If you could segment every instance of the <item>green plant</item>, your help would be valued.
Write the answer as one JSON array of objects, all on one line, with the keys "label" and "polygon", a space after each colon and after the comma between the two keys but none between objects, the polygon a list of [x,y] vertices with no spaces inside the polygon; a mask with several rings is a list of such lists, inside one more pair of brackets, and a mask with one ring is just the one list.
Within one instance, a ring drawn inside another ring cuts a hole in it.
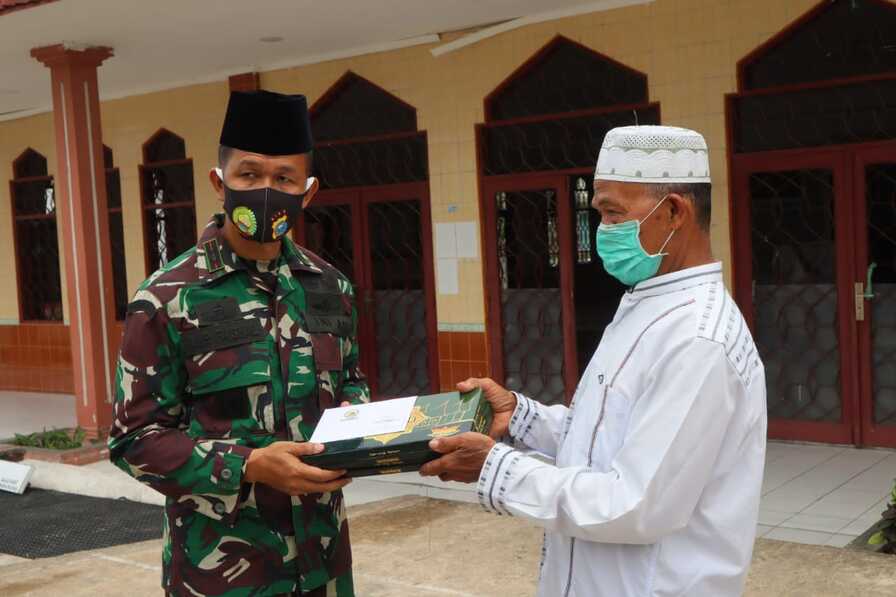
[{"label": "green plant", "polygon": [[41,432],[37,432],[25,435],[21,434],[16,434],[12,444],[20,446],[43,448],[59,450],[73,449],[81,447],[86,436],[86,432],[79,427],[72,431],[61,429],[53,429],[47,432],[46,428]]},{"label": "green plant", "polygon": [[896,483],[891,492],[887,510],[883,512],[881,522],[879,528],[868,540],[868,544],[872,546],[879,546],[878,551],[885,553],[892,554],[896,553]]}]

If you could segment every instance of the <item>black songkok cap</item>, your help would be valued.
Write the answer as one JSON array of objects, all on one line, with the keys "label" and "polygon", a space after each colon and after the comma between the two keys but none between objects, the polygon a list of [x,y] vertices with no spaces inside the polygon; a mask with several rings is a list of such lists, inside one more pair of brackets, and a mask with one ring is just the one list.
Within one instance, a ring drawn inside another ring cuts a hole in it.
[{"label": "black songkok cap", "polygon": [[249,92],[231,92],[220,138],[220,144],[228,147],[265,155],[276,156],[308,153],[313,147],[306,96],[302,95],[287,95],[261,90]]}]

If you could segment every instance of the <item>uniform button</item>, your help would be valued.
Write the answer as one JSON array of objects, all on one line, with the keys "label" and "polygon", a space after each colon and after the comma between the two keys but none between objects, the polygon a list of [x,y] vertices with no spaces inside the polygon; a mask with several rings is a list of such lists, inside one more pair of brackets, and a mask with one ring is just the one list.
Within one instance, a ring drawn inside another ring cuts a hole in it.
[{"label": "uniform button", "polygon": [[232,471],[229,469],[224,469],[221,473],[221,478],[225,480],[230,480],[232,476]]},{"label": "uniform button", "polygon": [[225,511],[225,507],[223,503],[218,502],[214,505],[213,510],[219,515],[223,515]]}]

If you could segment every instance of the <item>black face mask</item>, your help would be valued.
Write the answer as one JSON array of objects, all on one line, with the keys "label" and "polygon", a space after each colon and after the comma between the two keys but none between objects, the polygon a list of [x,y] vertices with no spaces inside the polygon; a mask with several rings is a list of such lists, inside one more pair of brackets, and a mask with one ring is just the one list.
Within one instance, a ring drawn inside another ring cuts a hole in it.
[{"label": "black face mask", "polygon": [[301,213],[303,200],[314,179],[309,179],[305,193],[297,194],[286,193],[269,187],[249,190],[235,190],[224,185],[224,209],[230,219],[244,238],[265,244],[279,240],[288,233]]}]

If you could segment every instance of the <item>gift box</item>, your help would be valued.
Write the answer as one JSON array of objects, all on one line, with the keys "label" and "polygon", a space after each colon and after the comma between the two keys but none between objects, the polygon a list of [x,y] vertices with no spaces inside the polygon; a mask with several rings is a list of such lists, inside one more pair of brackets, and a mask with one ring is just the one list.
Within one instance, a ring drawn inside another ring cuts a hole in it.
[{"label": "gift box", "polygon": [[[303,462],[325,469],[346,469],[349,477],[355,477],[413,471],[440,455],[430,449],[429,443],[432,439],[451,436],[466,432],[488,433],[492,419],[492,408],[479,388],[467,393],[452,392],[415,397],[408,421],[404,429],[393,433],[366,436],[324,443],[325,451],[319,454],[302,457]],[[390,401],[381,401],[365,407],[373,409]],[[351,408],[342,415],[351,416]]]}]

